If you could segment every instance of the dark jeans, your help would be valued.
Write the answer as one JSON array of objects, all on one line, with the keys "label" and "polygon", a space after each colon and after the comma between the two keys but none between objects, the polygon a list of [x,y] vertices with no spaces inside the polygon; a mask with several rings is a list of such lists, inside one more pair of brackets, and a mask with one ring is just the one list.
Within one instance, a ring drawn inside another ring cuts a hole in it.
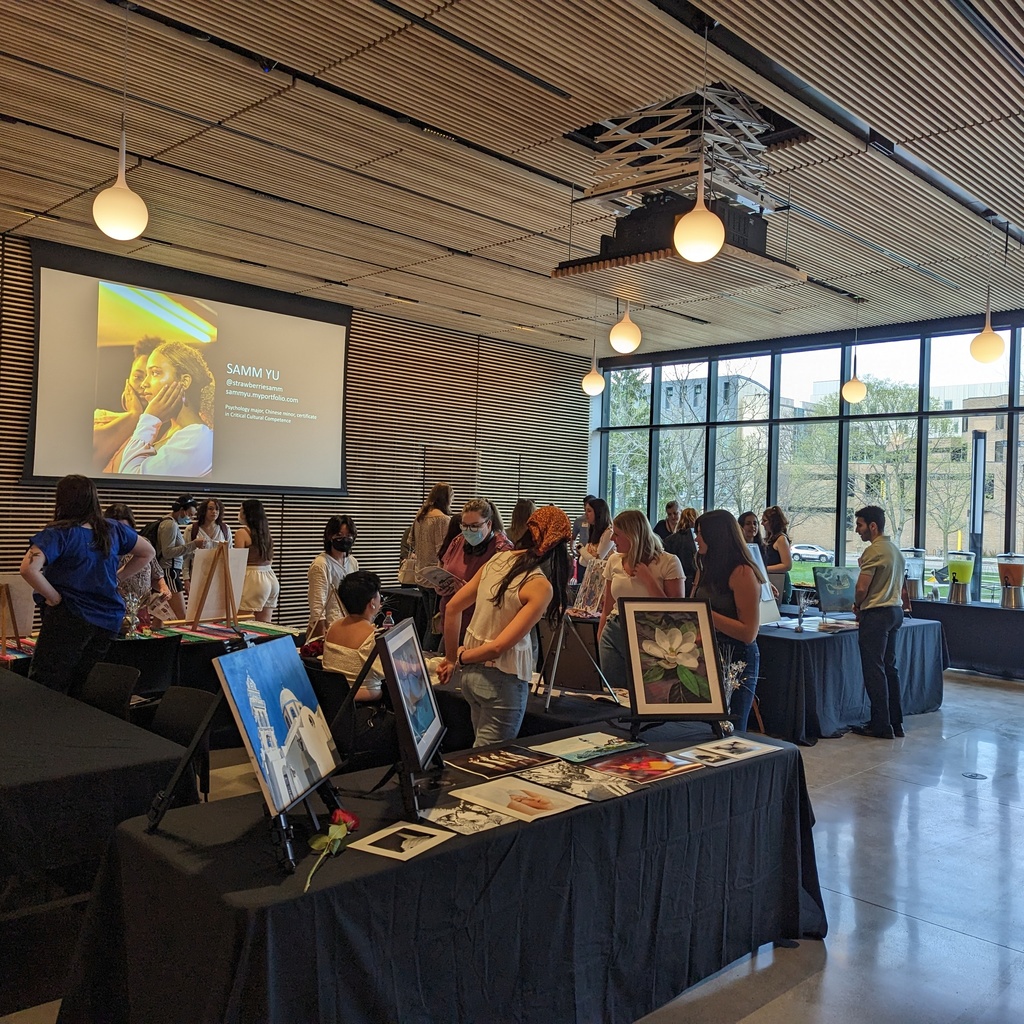
[{"label": "dark jeans", "polygon": [[724,659],[728,658],[732,663],[744,662],[744,666],[737,689],[730,694],[728,706],[728,710],[735,719],[735,731],[744,732],[748,729],[749,716],[753,706],[759,671],[759,649],[756,642],[745,644],[725,637],[719,633],[719,646]]},{"label": "dark jeans", "polygon": [[900,680],[895,658],[896,634],[903,622],[904,614],[900,606],[891,606],[860,611],[858,636],[865,688],[871,705],[870,729],[883,732],[892,726],[902,725],[903,718],[900,695]]},{"label": "dark jeans", "polygon": [[43,607],[41,614],[41,627],[33,655],[29,678],[59,692],[77,695],[94,664],[103,659],[115,634],[88,622],[73,613],[62,602],[54,607]]}]

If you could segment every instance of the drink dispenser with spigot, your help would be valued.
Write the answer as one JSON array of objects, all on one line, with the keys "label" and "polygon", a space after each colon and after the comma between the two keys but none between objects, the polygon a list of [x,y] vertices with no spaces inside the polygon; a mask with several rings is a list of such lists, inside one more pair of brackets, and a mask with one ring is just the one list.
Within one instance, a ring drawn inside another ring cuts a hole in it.
[{"label": "drink dispenser with spigot", "polygon": [[948,603],[966,604],[970,603],[970,587],[975,561],[975,553],[971,551],[951,551],[948,556],[949,588],[947,599]]},{"label": "drink dispenser with spigot", "polygon": [[1024,608],[1024,554],[1005,553],[997,555],[998,573],[1002,587],[1001,604],[1002,608],[1019,609]]}]

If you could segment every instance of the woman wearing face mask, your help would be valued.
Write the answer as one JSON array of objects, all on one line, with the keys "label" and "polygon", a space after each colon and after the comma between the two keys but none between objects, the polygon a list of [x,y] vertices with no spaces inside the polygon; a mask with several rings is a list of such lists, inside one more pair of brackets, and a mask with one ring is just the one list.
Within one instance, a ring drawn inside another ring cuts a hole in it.
[{"label": "woman wearing face mask", "polygon": [[317,555],[308,569],[308,583],[309,615],[306,642],[324,636],[331,624],[346,613],[338,598],[338,587],[345,577],[359,570],[358,560],[350,554],[357,535],[355,523],[349,515],[336,515],[329,518],[323,533],[323,552]]},{"label": "woman wearing face mask", "polygon": [[[503,525],[499,514],[492,503],[482,498],[473,498],[464,505],[461,515],[460,534],[456,536],[445,552],[440,563],[442,567],[464,582],[470,580],[483,565],[497,552],[511,550],[512,544],[504,532]],[[440,603],[439,610],[442,623],[448,603],[461,586],[453,583],[442,591],[439,587]],[[472,604],[464,610],[458,636],[461,644],[472,616],[473,608]]]}]

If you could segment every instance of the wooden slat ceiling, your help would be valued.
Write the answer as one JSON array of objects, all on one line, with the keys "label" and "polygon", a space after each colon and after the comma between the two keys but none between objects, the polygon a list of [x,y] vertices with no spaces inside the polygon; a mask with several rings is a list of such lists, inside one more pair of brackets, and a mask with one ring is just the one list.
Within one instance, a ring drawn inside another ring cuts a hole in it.
[{"label": "wooden slat ceiling", "polygon": [[[552,0],[356,0],[312,6],[299,0],[150,0],[129,15],[128,179],[150,207],[145,237],[124,244],[104,238],[91,222],[91,200],[115,175],[123,76],[124,10],[109,0],[0,1],[0,232],[39,237],[375,310],[402,319],[560,350],[611,355],[605,341],[619,299],[631,299],[647,350],[666,350],[965,314],[980,316],[990,263],[996,309],[1024,308],[1024,260],[1015,241],[1004,260],[999,232],[918,172],[868,147],[855,125],[867,127],[1019,229],[1024,227],[1018,156],[1024,149],[1024,76],[1007,52],[1024,53],[1024,14],[999,0],[974,0],[975,11],[1009,47],[1001,50],[945,0],[703,0],[699,11],[682,2]],[[574,134],[593,123],[689,93],[703,81],[703,38],[681,19],[703,12],[760,56],[754,61],[712,30],[708,53],[709,79],[726,82],[808,132],[808,137],[768,153],[766,189],[793,209],[768,216],[768,255],[810,275],[807,284],[768,264],[723,256],[702,267],[664,260],[551,279],[556,263],[595,255],[616,219],[598,203],[579,199],[596,174],[595,153]],[[854,306],[841,291],[868,299]]]}]

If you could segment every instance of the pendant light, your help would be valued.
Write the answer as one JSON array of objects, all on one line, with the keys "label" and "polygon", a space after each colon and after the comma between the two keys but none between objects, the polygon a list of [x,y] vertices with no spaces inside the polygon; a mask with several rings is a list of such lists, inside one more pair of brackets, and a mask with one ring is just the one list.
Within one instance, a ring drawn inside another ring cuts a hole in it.
[{"label": "pendant light", "polygon": [[701,112],[698,175],[695,204],[692,210],[680,217],[675,226],[673,236],[673,245],[681,257],[690,262],[703,263],[717,255],[725,242],[725,227],[720,218],[706,206],[704,192],[705,169],[705,126],[707,103],[706,93],[708,88],[707,73],[708,28],[705,24],[704,57],[704,84],[702,94],[703,103]]},{"label": "pendant light", "polygon": [[125,2],[123,6],[125,11],[124,69],[120,140],[117,178],[115,184],[102,191],[95,197],[92,210],[94,220],[98,228],[109,237],[119,240],[129,240],[138,237],[146,228],[149,216],[146,204],[140,196],[129,188],[125,178],[126,152],[126,134],[125,130],[127,94],[128,52],[128,14],[132,4]]},{"label": "pendant light", "polygon": [[988,268],[988,278],[986,292],[985,324],[981,332],[974,337],[970,344],[970,352],[973,359],[980,363],[992,363],[1001,358],[1005,349],[1005,344],[1003,338],[993,330],[991,323],[991,259]]},{"label": "pendant light", "polygon": [[596,365],[596,340],[595,338],[593,353],[591,370],[582,378],[581,385],[583,390],[588,396],[595,397],[599,395],[604,391],[606,384],[604,375],[599,372]]},{"label": "pendant light", "polygon": [[852,377],[843,385],[841,392],[842,397],[849,405],[856,405],[863,401],[867,393],[866,385],[858,378],[856,362],[857,358],[856,346],[857,346],[858,327],[855,326],[853,345]]},{"label": "pendant light", "polygon": [[611,329],[609,335],[609,342],[615,351],[622,354],[628,354],[633,352],[640,346],[642,337],[640,327],[630,318],[630,303],[627,299],[625,311],[622,317]]}]

